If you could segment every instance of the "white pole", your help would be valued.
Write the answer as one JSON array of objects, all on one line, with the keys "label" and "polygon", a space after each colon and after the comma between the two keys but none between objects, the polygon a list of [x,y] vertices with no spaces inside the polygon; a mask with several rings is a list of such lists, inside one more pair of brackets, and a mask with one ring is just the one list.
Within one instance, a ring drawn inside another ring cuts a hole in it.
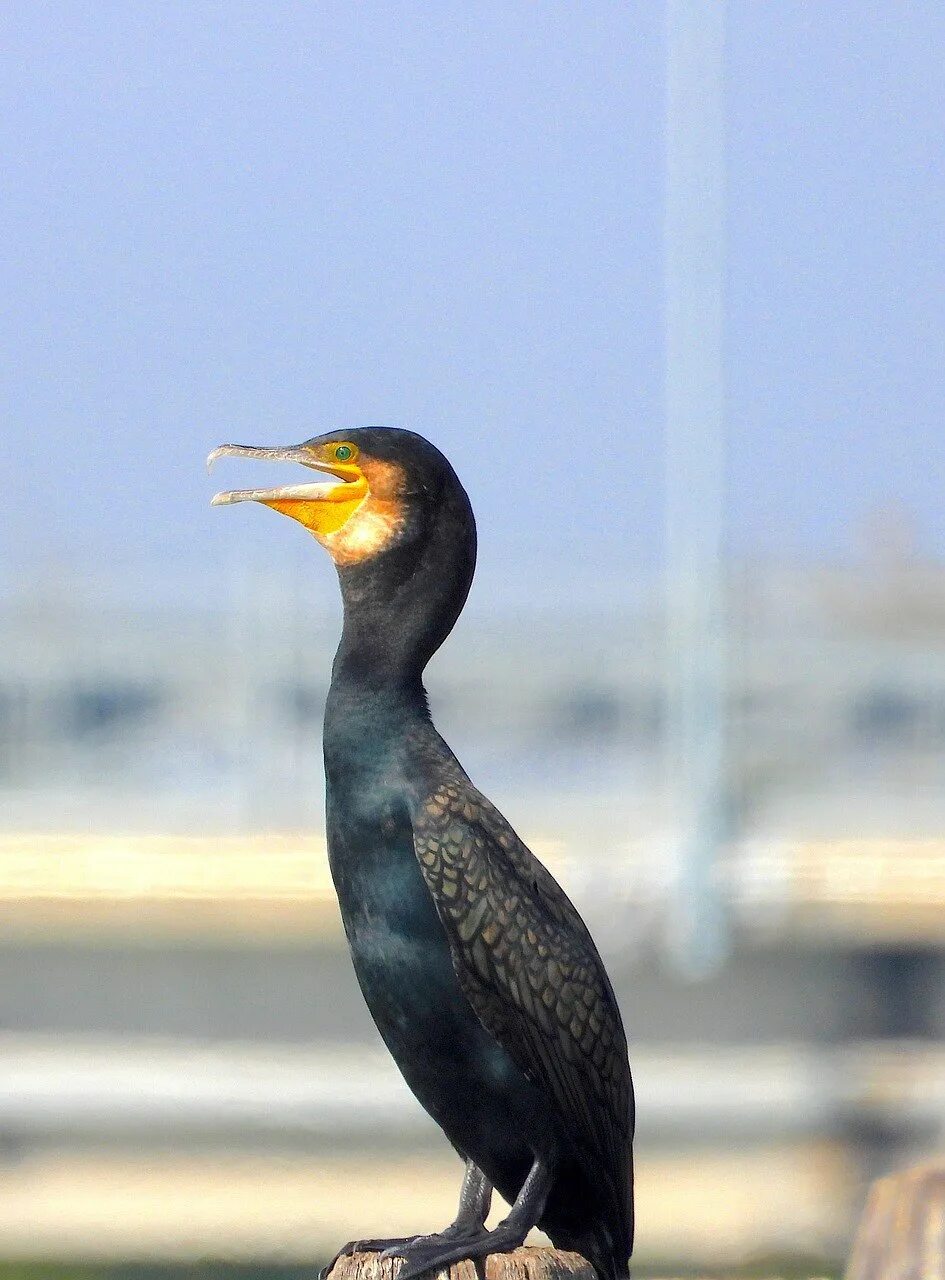
[{"label": "white pole", "polygon": [[718,964],[725,949],[724,923],[714,872],[729,826],[725,755],[725,707],[722,542],[724,470],[723,320],[725,243],[724,65],[724,0],[668,0],[667,64],[666,315],[668,705],[670,781],[679,838],[677,893],[669,929],[673,954],[685,971],[697,976]]}]

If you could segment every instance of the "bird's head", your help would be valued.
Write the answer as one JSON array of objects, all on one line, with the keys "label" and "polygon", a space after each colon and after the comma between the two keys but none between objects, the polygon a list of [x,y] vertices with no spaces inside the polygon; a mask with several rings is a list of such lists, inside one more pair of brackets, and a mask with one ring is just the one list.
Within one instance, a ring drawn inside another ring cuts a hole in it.
[{"label": "bird's head", "polygon": [[219,458],[229,456],[295,463],[332,477],[326,482],[291,484],[279,488],[238,490],[219,493],[212,498],[212,506],[254,501],[290,517],[307,529],[327,550],[340,569],[365,562],[422,539],[443,499],[454,488],[463,493],[448,461],[431,443],[413,432],[393,428],[371,427],[329,432],[293,446],[265,447],[225,444],[212,451],[208,459],[208,468]]},{"label": "bird's head", "polygon": [[344,649],[396,662],[417,673],[444,639],[463,606],[473,577],[476,555],[476,527],[469,500],[449,462],[433,444],[413,432],[393,428],[371,427],[330,432],[289,447],[221,446],[209,454],[208,465],[224,455],[296,463],[331,477],[329,481],[223,492],[211,499],[214,506],[254,500],[298,521],[328,550],[338,570],[345,608]]}]

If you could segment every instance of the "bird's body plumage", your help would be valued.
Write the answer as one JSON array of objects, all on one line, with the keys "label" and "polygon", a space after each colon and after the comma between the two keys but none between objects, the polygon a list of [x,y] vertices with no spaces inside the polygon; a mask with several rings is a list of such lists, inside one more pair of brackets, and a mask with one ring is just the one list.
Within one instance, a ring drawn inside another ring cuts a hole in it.
[{"label": "bird's body plumage", "polygon": [[558,1244],[585,1254],[606,1275],[619,1274],[632,1246],[631,1170],[632,1104],[622,1024],[606,973],[580,917],[546,869],[532,856],[494,807],[476,790],[427,718],[401,719],[397,734],[382,745],[373,723],[370,776],[351,766],[349,717],[336,745],[330,711],[326,736],[329,856],[354,965],[369,1010],[409,1086],[461,1155],[472,1160],[508,1202],[514,1202],[538,1150],[559,1170],[539,1226]]},{"label": "bird's body plumage", "polygon": [[603,964],[581,917],[556,882],[467,776],[431,722],[421,679],[426,662],[451,629],[465,601],[475,561],[475,527],[466,495],[442,454],[413,433],[369,429],[339,437],[390,467],[402,465],[406,479],[387,503],[397,530],[384,538],[384,550],[352,561],[349,523],[344,560],[336,555],[346,615],[324,719],[328,841],[332,874],[358,980],[380,1033],[412,1091],[472,1168],[515,1206],[507,1221],[515,1230],[486,1233],[480,1221],[458,1236],[427,1237],[392,1248],[408,1258],[408,1273],[512,1243],[537,1223],[557,1245],[583,1253],[606,1280],[625,1274],[633,1236],[631,1143],[633,1131],[633,1100],[623,1023]]}]

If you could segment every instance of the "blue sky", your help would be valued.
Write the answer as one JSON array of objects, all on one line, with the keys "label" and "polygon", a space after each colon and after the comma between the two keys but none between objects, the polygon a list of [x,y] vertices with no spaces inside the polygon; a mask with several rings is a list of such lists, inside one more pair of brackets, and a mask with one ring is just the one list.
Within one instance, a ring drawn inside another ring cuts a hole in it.
[{"label": "blue sky", "polygon": [[[336,425],[388,422],[428,433],[452,458],[475,500],[487,583],[553,581],[565,589],[605,570],[617,582],[659,563],[662,552],[662,244],[664,37],[660,4],[410,3],[13,3],[0,18],[4,65],[0,104],[5,179],[1,199],[4,513],[0,570],[58,561],[82,573],[106,560],[201,583],[241,556],[287,564],[312,553],[298,527],[253,507],[211,512],[202,456],[219,441],[290,442]],[[732,4],[728,7],[730,548],[741,557],[849,558],[870,510],[895,503],[909,512],[924,552],[945,555],[943,408],[945,404],[945,8],[939,3]],[[242,484],[248,471],[234,462],[218,470],[218,487]]]}]

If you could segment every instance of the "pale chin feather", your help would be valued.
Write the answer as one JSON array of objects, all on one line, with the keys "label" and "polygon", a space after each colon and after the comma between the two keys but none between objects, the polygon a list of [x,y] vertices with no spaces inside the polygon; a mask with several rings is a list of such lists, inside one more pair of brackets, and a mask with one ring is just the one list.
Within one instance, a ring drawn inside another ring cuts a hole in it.
[{"label": "pale chin feather", "polygon": [[330,534],[316,535],[338,564],[353,563],[370,557],[385,549],[395,539],[403,521],[388,513],[361,508],[351,516],[341,528]]}]

